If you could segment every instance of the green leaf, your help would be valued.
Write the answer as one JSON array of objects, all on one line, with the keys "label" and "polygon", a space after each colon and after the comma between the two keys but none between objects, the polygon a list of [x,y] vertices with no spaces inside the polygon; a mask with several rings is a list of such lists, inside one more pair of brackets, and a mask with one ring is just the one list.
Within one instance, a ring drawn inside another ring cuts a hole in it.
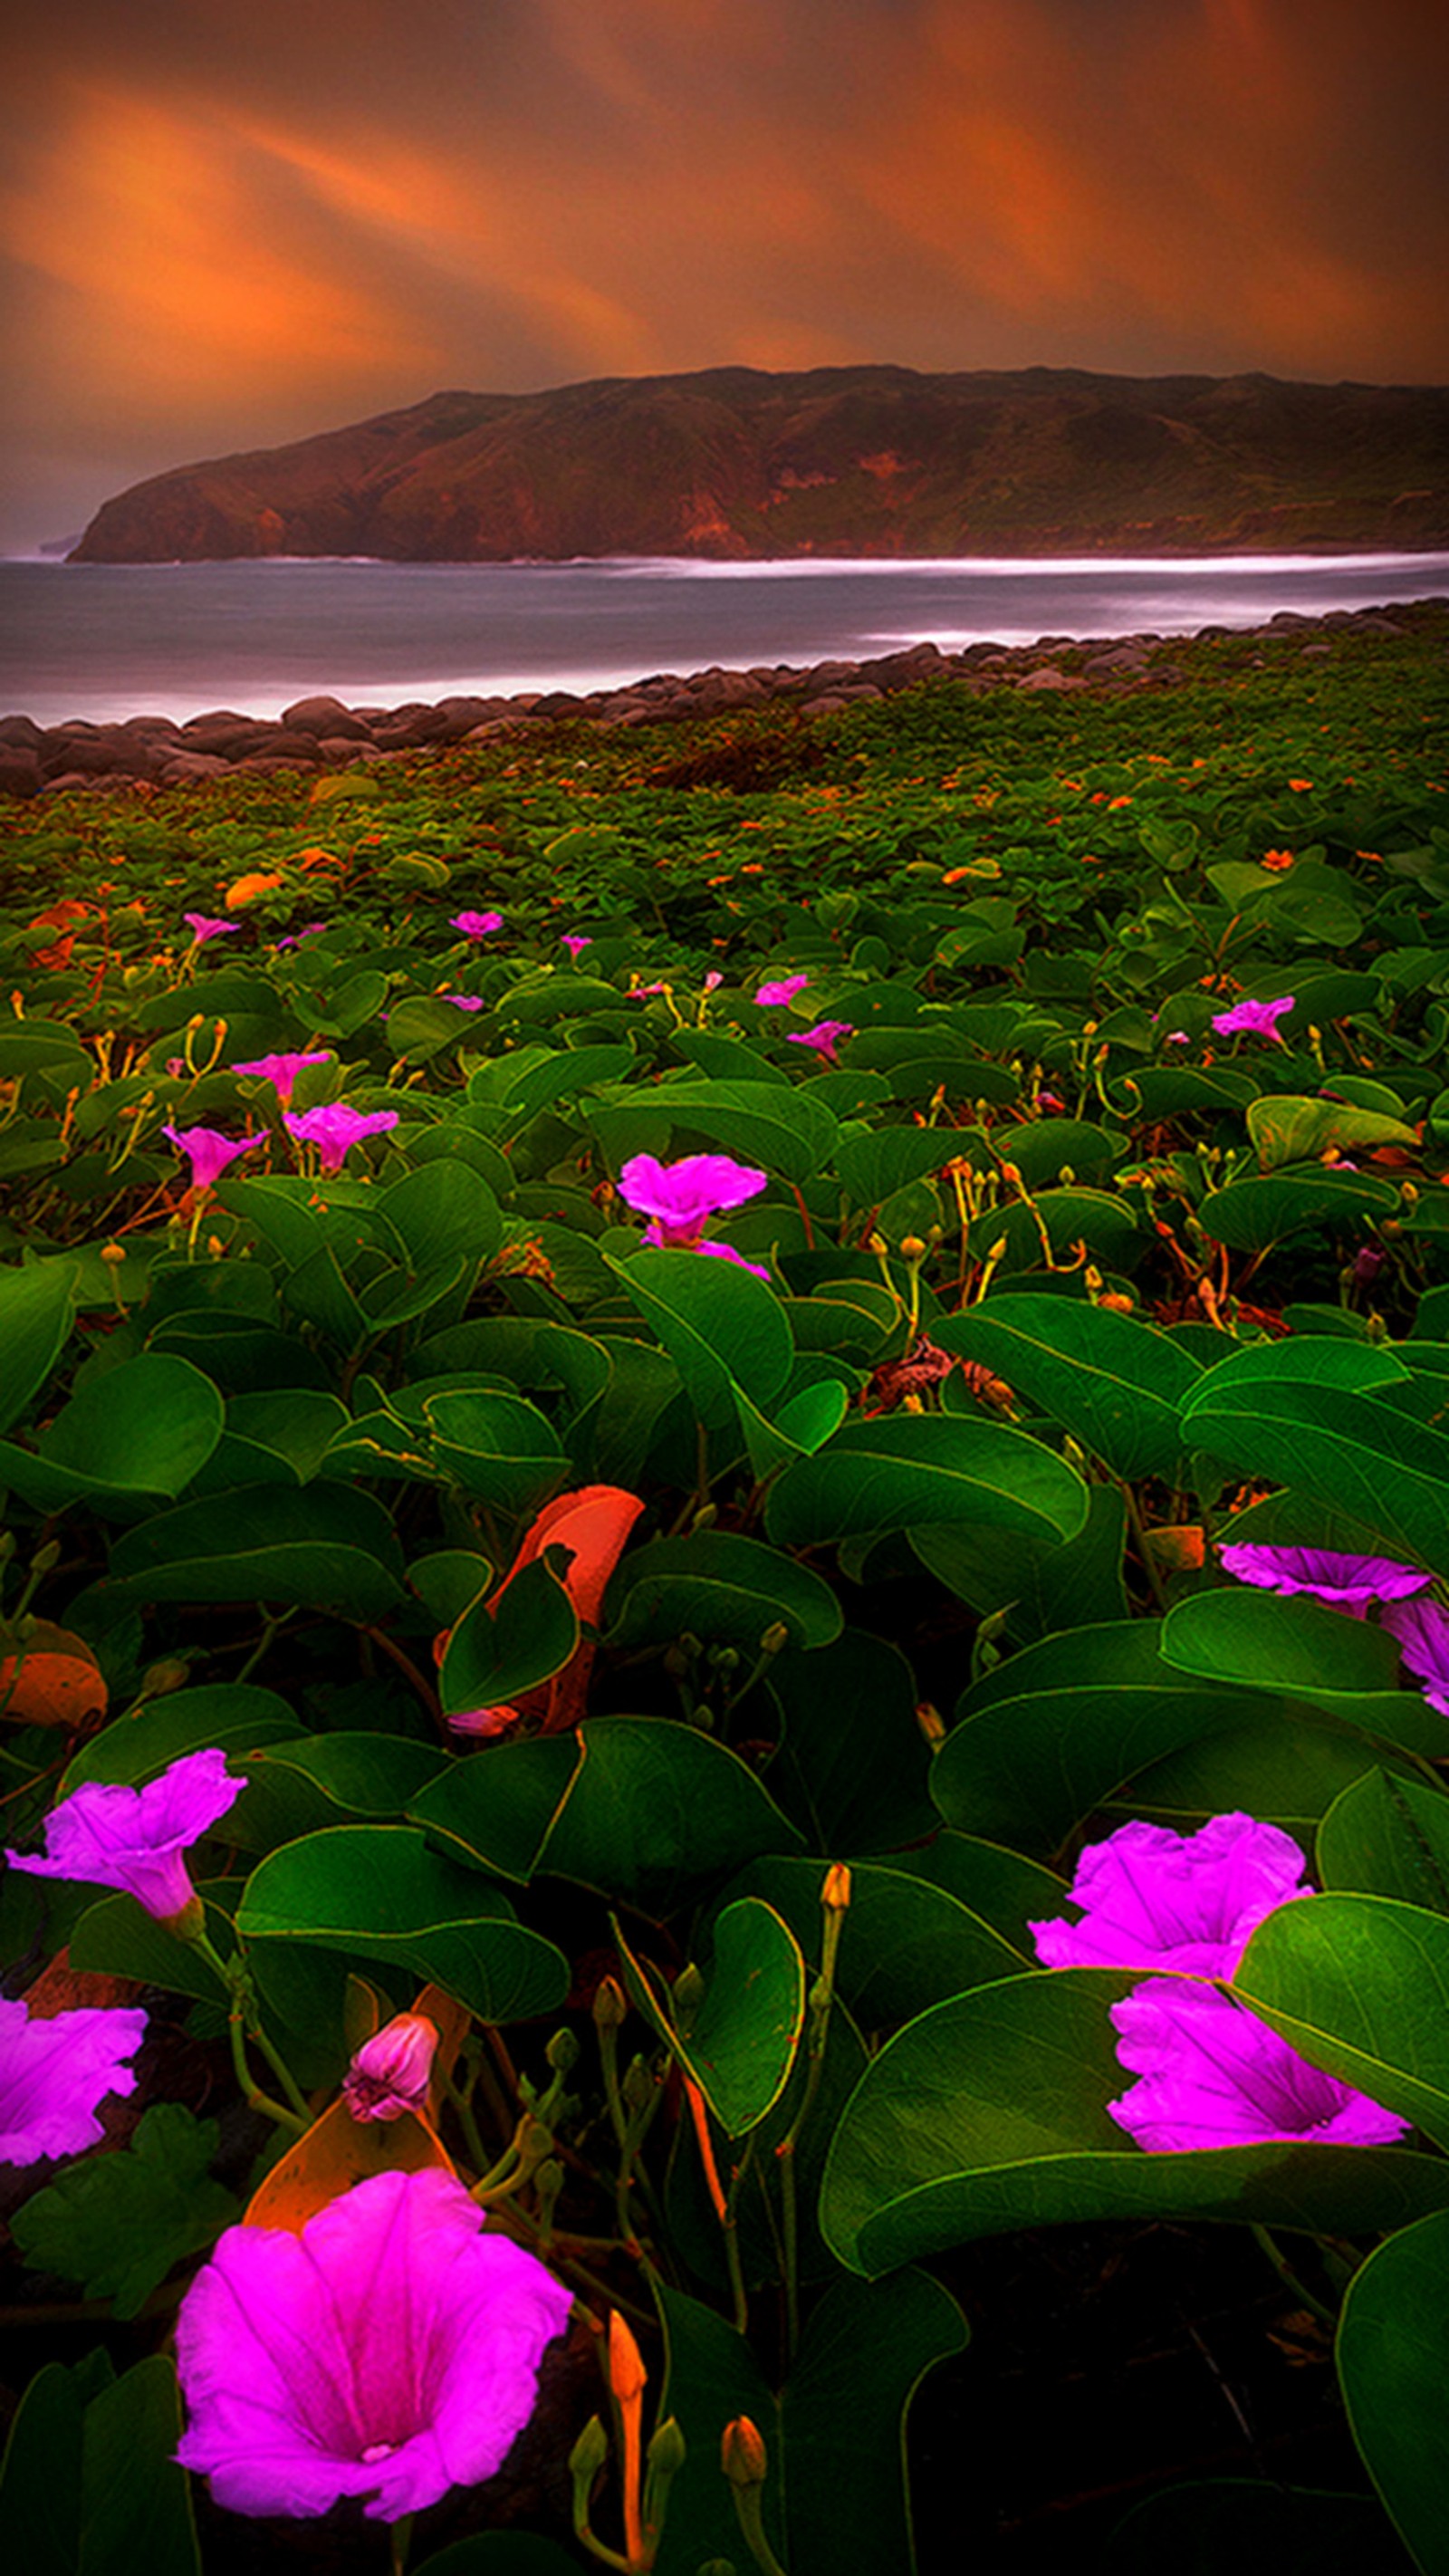
[{"label": "green leaf", "polygon": [[1104,2545],[1114,2576],[1159,2576],[1168,2568],[1177,2576],[1221,2576],[1225,2568],[1271,2569],[1274,2576],[1413,2576],[1410,2563],[1374,2500],[1367,2496],[1225,2478],[1189,2481],[1148,2498],[1115,2527]]},{"label": "green leaf", "polygon": [[1153,1624],[1134,1620],[1061,1632],[1021,1651],[963,1695],[954,1725],[931,1766],[930,1791],[942,1816],[961,1830],[1037,1853],[1053,1853],[1085,1817],[1175,1748],[1257,1716],[1281,1727],[1281,1703],[1270,1696],[1187,1680],[1162,1661]]},{"label": "green leaf", "polygon": [[1354,2439],[1385,2507],[1412,2552],[1422,2576],[1444,2576],[1449,2569],[1449,2533],[1443,2498],[1443,2393],[1449,2373],[1449,2214],[1441,2211],[1400,2230],[1371,2254],[1350,2280],[1339,2321],[1336,2356],[1343,2397]]},{"label": "green leaf", "polygon": [[436,1463],[470,1495],[488,1507],[516,1517],[536,1509],[563,1481],[568,1467],[565,1452],[547,1417],[526,1399],[500,1391],[473,1388],[423,1396],[423,1406]]},{"label": "green leaf", "polygon": [[[937,2005],[907,2026],[873,2059],[838,2125],[826,2169],[820,2213],[827,2240],[846,2266],[872,2275],[975,2238],[1056,2223],[1163,2216],[1260,2222],[1329,2233],[1387,2226],[1449,2203],[1449,2164],[1404,2148],[1345,2150],[1296,2142],[1182,2153],[1144,2153],[1128,2142],[1106,2108],[1128,2088],[1108,2012],[1137,1980],[1133,1971],[1061,1970],[1006,1979]],[[1332,1899],[1284,1907],[1273,1922],[1314,1912]]]},{"label": "green leaf", "polygon": [[416,2576],[579,2576],[580,2561],[546,2537],[523,2532],[499,2530],[479,2533],[454,2543],[417,2565]]},{"label": "green leaf", "polygon": [[81,2523],[83,2406],[74,2373],[54,2361],[37,2370],[26,2387],[12,2421],[0,2471],[0,2525],[18,2568],[30,2576],[77,2576]]},{"label": "green leaf", "polygon": [[[91,1904],[72,1930],[67,1948],[73,1969],[129,1978],[209,2003],[221,2001],[217,1979],[190,1944],[173,1935],[126,1893],[115,1893]],[[206,1928],[211,1939],[224,1952],[232,1946],[230,1921],[213,1906],[208,1911]]]},{"label": "green leaf", "polygon": [[1316,1850],[1318,1875],[1325,1890],[1386,1896],[1438,1913],[1449,1914],[1449,1799],[1443,1790],[1374,1770],[1350,1786],[1335,1801],[1319,1826]]},{"label": "green leaf", "polygon": [[686,2032],[680,2029],[666,1986],[631,1950],[617,1924],[613,1926],[631,1995],[662,2041],[696,2085],[730,2140],[754,2130],[775,2106],[788,2080],[804,2025],[807,1967],[793,1932],[769,1904],[747,1896],[724,1907],[713,1924],[713,1949],[702,1998]]},{"label": "green leaf", "polygon": [[[478,1875],[430,1850],[422,1833],[408,1826],[336,1826],[287,1845],[261,1861],[249,1879],[236,1917],[237,1933],[246,1941],[302,1941],[318,1947],[396,1963],[441,1986],[486,2021],[502,2022],[557,2008],[569,1990],[569,1966],[561,1950],[519,1923],[507,1899]],[[467,1766],[459,1764],[438,1786],[449,1790]]]},{"label": "green leaf", "polygon": [[462,1258],[474,1266],[490,1258],[502,1241],[503,1215],[490,1184],[466,1160],[438,1156],[405,1175],[377,1194],[382,1212],[405,1244],[410,1268],[419,1273],[450,1266]]},{"label": "green leaf", "polygon": [[772,1675],[770,1688],[782,1715],[782,1739],[767,1776],[771,1794],[823,1857],[883,1853],[920,1840],[937,1822],[926,1788],[932,1757],[916,1716],[916,1684],[909,1662],[893,1645],[862,1630],[848,1628],[838,1639],[805,1657],[794,1657]]},{"label": "green leaf", "polygon": [[[1352,1363],[1377,1363],[1387,1356],[1357,1343],[1325,1339],[1318,1350],[1339,1356],[1332,1373],[1325,1366],[1316,1382],[1294,1372],[1290,1362],[1248,1377],[1211,1370],[1185,1407],[1184,1420],[1191,1442],[1245,1475],[1273,1478],[1322,1506],[1346,1514],[1387,1542],[1391,1552],[1449,1575],[1449,1438],[1396,1409],[1370,1378],[1350,1374]],[[1292,1343],[1277,1343],[1268,1356],[1277,1363]]]},{"label": "green leaf", "polygon": [[338,1731],[273,1743],[248,1757],[247,1787],[226,1820],[228,1837],[245,1851],[263,1851],[340,1822],[402,1818],[412,1798],[445,1766],[449,1758],[440,1748],[381,1733]]},{"label": "green leaf", "polygon": [[618,1646],[670,1641],[685,1633],[734,1645],[753,1658],[765,1632],[778,1621],[787,1627],[792,1645],[813,1649],[827,1644],[840,1634],[843,1619],[836,1596],[820,1576],[766,1545],[731,1532],[707,1528],[686,1538],[657,1540],[625,1557],[610,1595],[609,1643]]},{"label": "green leaf", "polygon": [[414,1802],[411,1813],[431,1834],[507,1875],[526,1878],[537,1872],[572,1879],[656,1919],[761,1853],[797,1848],[801,1838],[743,1762],[716,1740],[677,1721],[639,1717],[587,1719],[570,1737],[503,1745],[464,1760]]},{"label": "green leaf", "polygon": [[673,1133],[696,1136],[753,1166],[762,1166],[800,1184],[831,1168],[839,1133],[834,1117],[802,1087],[785,1088],[773,1082],[692,1081],[669,1084],[650,1094],[632,1090],[625,1096],[588,1104],[584,1113],[611,1160],[616,1162],[637,1150],[666,1153]]},{"label": "green leaf", "polygon": [[1084,1447],[1097,1453],[1125,1481],[1153,1473],[1174,1482],[1183,1446],[1179,1409],[1202,1374],[1196,1360],[1163,1333],[1086,1301],[1027,1293],[1012,1293],[934,1327],[933,1340],[966,1360],[983,1362],[1059,1421]]},{"label": "green leaf", "polygon": [[444,1713],[453,1716],[504,1705],[551,1678],[568,1664],[580,1643],[580,1624],[566,1585],[546,1551],[513,1574],[494,1601],[478,1596],[452,1627],[438,1679]]},{"label": "green leaf", "polygon": [[1359,1704],[1367,1725],[1373,1701],[1381,1694],[1398,1703],[1398,1643],[1389,1634],[1310,1598],[1281,1596],[1246,1585],[1197,1593],[1172,1606],[1163,1621],[1159,1637],[1162,1659],[1178,1671],[1216,1681],[1279,1691],[1332,1707],[1339,1702]]},{"label": "green leaf", "polygon": [[779,1301],[770,1288],[739,1266],[691,1252],[651,1248],[625,1261],[606,1256],[610,1269],[674,1361],[700,1419],[712,1428],[733,1420],[736,1386],[761,1410],[767,1410],[787,1386],[794,1360],[793,1340]]},{"label": "green leaf", "polygon": [[0,1269],[0,1345],[5,1351],[4,1381],[0,1393],[0,1431],[5,1431],[25,1413],[33,1396],[44,1386],[71,1332],[81,1266],[71,1257],[57,1257]]},{"label": "green leaf", "polygon": [[655,2285],[668,2355],[660,2411],[675,2416],[686,2441],[686,2459],[672,2489],[658,2576],[690,2576],[715,2558],[742,2567],[746,2553],[719,2460],[722,2431],[735,2416],[748,2415],[764,2437],[770,2466],[761,2501],[766,2535],[781,2564],[792,2569],[840,2568],[855,2576],[913,2576],[916,2565],[905,2471],[904,2419],[916,2389],[932,2365],[964,2349],[968,2332],[954,2300],[930,2277],[912,2270],[887,2283],[836,2282],[809,2319],[794,2370],[777,2399],[746,2341],[712,2309],[662,2284]]},{"label": "green leaf", "polygon": [[1110,1611],[1125,1619],[1129,1608],[1123,1576],[1127,1502],[1120,1487],[1101,1482],[1087,1487],[1088,1516],[1080,1532],[1064,1543],[1048,1543],[980,1525],[915,1528],[909,1534],[910,1547],[932,1574],[983,1616],[1001,1611],[1012,1643],[1028,1643],[1059,1629],[1099,1625]]},{"label": "green leaf", "polygon": [[1259,1254],[1296,1234],[1333,1226],[1357,1232],[1363,1224],[1392,1216],[1398,1205],[1398,1189],[1386,1179],[1318,1170],[1311,1177],[1294,1173],[1249,1176],[1234,1180],[1203,1198],[1196,1215],[1206,1235],[1235,1250]]},{"label": "green leaf", "polygon": [[1251,1103],[1244,1114],[1248,1135],[1265,1171],[1289,1163],[1316,1160],[1331,1148],[1373,1147],[1384,1144],[1419,1145],[1418,1132],[1401,1119],[1342,1101],[1301,1096],[1269,1094]]},{"label": "green leaf", "polygon": [[873,1210],[900,1188],[939,1172],[955,1150],[952,1132],[913,1127],[843,1129],[835,1153],[834,1168],[854,1207]]},{"label": "green leaf", "polygon": [[1233,1986],[1261,2017],[1310,2060],[1420,2126],[1440,2147],[1449,2146],[1449,1916],[1380,1896],[1325,1893],[1308,1902],[1278,1908],[1256,1930],[1234,1975]]},{"label": "green leaf", "polygon": [[[863,2033],[898,2027],[932,2004],[986,1982],[1021,1973],[1024,1955],[944,1888],[889,1866],[851,1861],[851,1896],[839,1944],[836,1988]],[[774,1907],[812,1957],[820,1945],[822,1869],[819,1862],[769,1856],[753,1863],[734,1886]]]},{"label": "green leaf", "polygon": [[202,2576],[187,2475],[173,2459],[183,2428],[176,2369],[170,2357],[158,2353],[139,2362],[91,2400],[84,2422],[84,2485],[79,2576],[132,2576],[140,2568],[149,2576]]},{"label": "green leaf", "polygon": [[1048,1448],[1020,1433],[976,1420],[924,1414],[849,1421],[819,1452],[786,1469],[770,1492],[765,1526],[776,1545],[790,1547],[956,1521],[985,1523],[1047,1540],[1071,1538],[1086,1522],[1087,1490],[1081,1478]]},{"label": "green leaf", "polygon": [[220,1683],[182,1689],[118,1714],[76,1754],[64,1773],[63,1795],[89,1780],[137,1786],[152,1778],[185,1753],[214,1746],[226,1751],[230,1760],[243,1761],[251,1749],[296,1733],[297,1718],[287,1702],[275,1693],[250,1683]]},{"label": "green leaf", "polygon": [[113,1602],[164,1600],[295,1604],[365,1623],[379,1618],[401,1599],[401,1553],[390,1517],[372,1497],[329,1483],[294,1490],[279,1486],[246,1487],[156,1516],[124,1534],[112,1548],[106,1593]]},{"label": "green leaf", "polygon": [[9,1485],[40,1510],[51,1512],[77,1500],[95,1504],[179,1495],[215,1448],[223,1433],[224,1413],[221,1397],[211,1381],[184,1359],[159,1353],[143,1353],[84,1383],[40,1438],[39,1454],[0,1441],[0,1485]]},{"label": "green leaf", "polygon": [[85,2297],[112,2299],[117,2318],[132,2318],[180,2259],[208,2245],[241,2214],[233,2195],[207,2175],[219,2134],[216,2121],[197,2122],[180,2104],[160,2102],[143,2113],[128,2147],[75,2163],[15,2212],[11,2227],[28,2269],[50,2272],[81,2283]]}]

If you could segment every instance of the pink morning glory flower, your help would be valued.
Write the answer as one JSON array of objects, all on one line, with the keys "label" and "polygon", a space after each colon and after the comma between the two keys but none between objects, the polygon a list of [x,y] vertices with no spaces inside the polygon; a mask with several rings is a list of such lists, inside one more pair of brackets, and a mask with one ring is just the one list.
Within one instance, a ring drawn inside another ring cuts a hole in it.
[{"label": "pink morning glory flower", "polygon": [[840,1020],[825,1019],[806,1031],[788,1033],[788,1042],[814,1050],[828,1063],[834,1066],[838,1061],[838,1044],[855,1033],[854,1025]]},{"label": "pink morning glory flower", "polygon": [[220,917],[211,917],[200,913],[186,912],[183,918],[192,931],[194,944],[199,947],[217,935],[234,935],[241,927],[239,923]]},{"label": "pink morning glory flower", "polygon": [[756,1004],[765,1007],[779,1007],[789,1004],[809,983],[809,976],[803,972],[787,978],[765,982],[757,989],[754,998]]},{"label": "pink morning glory flower", "polygon": [[1039,1959],[1047,1967],[1153,1967],[1221,1977],[1231,1974],[1254,1928],[1280,1904],[1312,1893],[1302,1885],[1306,1864],[1300,1847],[1281,1829],[1229,1812],[1188,1835],[1136,1819],[1081,1852],[1069,1896],[1083,1911],[1078,1921],[1059,1918],[1029,1924]]},{"label": "pink morning glory flower", "polygon": [[589,935],[565,933],[561,935],[561,943],[568,952],[571,960],[576,961],[581,952],[594,942]]},{"label": "pink morning glory flower", "polygon": [[169,1924],[196,1920],[198,1905],[184,1855],[228,1812],[247,1783],[228,1774],[226,1752],[213,1747],[184,1755],[140,1789],[118,1784],[84,1783],[56,1805],[46,1820],[44,1857],[6,1852],[13,1867],[37,1875],[92,1883],[132,1894],[153,1917]]},{"label": "pink morning glory flower", "polygon": [[1267,1001],[1244,998],[1227,1010],[1212,1017],[1211,1024],[1214,1031],[1223,1036],[1243,1034],[1260,1035],[1281,1044],[1283,1040],[1277,1025],[1278,1020],[1295,1007],[1295,997],[1290,995]]},{"label": "pink morning glory flower", "polygon": [[341,2091],[352,2117],[360,2122],[393,2121],[409,2110],[418,2111],[426,2105],[439,2032],[436,2024],[426,2015],[405,2012],[394,2017],[354,2053]]},{"label": "pink morning glory flower", "polygon": [[310,1065],[331,1062],[333,1058],[330,1049],[304,1052],[289,1052],[270,1054],[254,1060],[236,1062],[230,1069],[240,1075],[267,1078],[273,1083],[282,1112],[289,1110],[297,1079],[302,1069]]},{"label": "pink morning glory flower", "polygon": [[723,974],[717,970],[709,970],[703,978],[702,992],[708,994],[718,988],[723,983]]},{"label": "pink morning glory flower", "polygon": [[503,927],[503,915],[496,911],[465,910],[450,918],[450,926],[457,928],[469,940],[481,940]]},{"label": "pink morning glory flower", "polygon": [[1424,1600],[1410,1601],[1393,1599],[1384,1611],[1379,1624],[1396,1638],[1405,1667],[1421,1682],[1424,1697],[1436,1711],[1449,1717],[1449,1612],[1438,1604]]},{"label": "pink morning glory flower", "polygon": [[1222,1545],[1220,1555],[1224,1569],[1243,1583],[1289,1595],[1306,1595],[1361,1617],[1374,1601],[1398,1601],[1425,1589],[1432,1580],[1431,1574],[1392,1559],[1245,1542]]},{"label": "pink morning glory flower", "polygon": [[392,2523],[496,2474],[535,2407],[541,2356],[568,2325],[572,2294],[532,2255],[500,2233],[484,2233],[482,2213],[453,2174],[433,2169],[374,2175],[319,2210],[298,2233],[243,2225],[227,2230],[181,2302],[176,2333],[178,2371],[190,2421],[175,2457],[209,2479],[218,2504],[245,2515],[316,2517],[345,2497],[365,2498],[368,2517]]},{"label": "pink morning glory flower", "polygon": [[138,2077],[127,2063],[144,2039],[147,2017],[141,2009],[83,2008],[48,2017],[32,2016],[23,2001],[0,1998],[0,2163],[27,2165],[41,2159],[77,2155],[100,2141],[104,2133],[96,2110],[106,2096],[133,2094]]},{"label": "pink morning glory flower", "polygon": [[316,936],[325,932],[328,926],[324,921],[315,921],[306,925],[298,933],[285,936],[275,943],[278,953],[294,947],[302,940]]},{"label": "pink morning glory flower", "polygon": [[342,1103],[329,1103],[298,1113],[286,1113],[284,1122],[290,1134],[299,1142],[317,1146],[323,1176],[333,1176],[340,1171],[347,1152],[364,1137],[392,1129],[399,1123],[399,1113],[393,1109],[363,1114]]},{"label": "pink morning glory flower", "polygon": [[467,1013],[476,1013],[485,1007],[483,998],[457,993],[451,993],[442,997],[449,1003]]},{"label": "pink morning glory flower", "polygon": [[743,1204],[768,1186],[768,1174],[721,1155],[705,1154],[685,1157],[668,1165],[647,1154],[637,1154],[621,1167],[618,1191],[629,1206],[653,1219],[643,1239],[654,1244],[697,1248],[705,1218]]},{"label": "pink morning glory flower", "polygon": [[1142,2079],[1107,2107],[1113,2119],[1148,2152],[1177,2152],[1270,2142],[1363,2145],[1393,2144],[1413,2125],[1332,2076],[1311,2066],[1283,2039],[1231,1998],[1209,1986],[1165,1978],[1149,1980],[1110,2009],[1120,2063]]},{"label": "pink morning glory flower", "polygon": [[263,1144],[266,1137],[228,1138],[219,1131],[202,1126],[179,1130],[165,1123],[161,1131],[191,1162],[191,1189],[200,1193],[209,1190],[233,1160]]}]

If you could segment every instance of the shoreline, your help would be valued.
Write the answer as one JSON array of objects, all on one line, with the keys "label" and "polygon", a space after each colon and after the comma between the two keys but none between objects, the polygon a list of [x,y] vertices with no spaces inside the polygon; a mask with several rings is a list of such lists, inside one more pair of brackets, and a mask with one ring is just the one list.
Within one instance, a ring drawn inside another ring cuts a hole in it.
[{"label": "shoreline", "polygon": [[1344,632],[1405,638],[1424,617],[1449,610],[1449,599],[1435,597],[1310,615],[1284,610],[1255,627],[1213,625],[1167,637],[1151,631],[1091,639],[1044,636],[1025,646],[982,641],[952,652],[926,642],[863,659],[654,674],[627,684],[580,694],[564,689],[499,696],[451,696],[381,708],[314,693],[268,719],[220,709],[181,720],[146,713],[103,724],[79,718],[46,728],[22,713],[0,717],[0,796],[23,799],[80,789],[188,787],[218,778],[371,766],[421,752],[487,744],[552,723],[583,722],[606,732],[743,712],[782,700],[795,702],[802,719],[827,715],[934,682],[962,683],[973,695],[1004,687],[1033,694],[1171,687],[1186,678],[1175,657],[1206,643],[1296,642],[1302,655],[1326,657]]}]

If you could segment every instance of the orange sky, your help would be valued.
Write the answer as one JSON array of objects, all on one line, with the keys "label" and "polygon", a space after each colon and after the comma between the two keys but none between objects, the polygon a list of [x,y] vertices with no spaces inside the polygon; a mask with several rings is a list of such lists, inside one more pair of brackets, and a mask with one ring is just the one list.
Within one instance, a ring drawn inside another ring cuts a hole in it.
[{"label": "orange sky", "polygon": [[725,0],[168,0],[24,0],[10,12],[0,202],[7,388],[0,402],[0,545],[67,535],[121,485],[175,463],[327,429],[450,386],[517,391],[588,377],[743,363],[773,368],[883,361],[932,368],[1071,366],[1130,373],[1265,371],[1289,377],[1449,381],[1449,203],[1442,132],[1449,99],[1449,9],[1439,0]]}]

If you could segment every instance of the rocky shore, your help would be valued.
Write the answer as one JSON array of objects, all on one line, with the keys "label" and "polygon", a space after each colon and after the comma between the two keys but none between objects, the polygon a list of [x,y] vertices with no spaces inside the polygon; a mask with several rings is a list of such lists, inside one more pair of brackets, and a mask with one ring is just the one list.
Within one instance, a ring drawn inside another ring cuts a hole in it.
[{"label": "rocky shore", "polygon": [[929,642],[873,659],[655,675],[626,686],[579,695],[563,690],[499,697],[458,696],[390,708],[346,705],[331,695],[306,696],[273,721],[224,710],[180,721],[146,713],[103,725],[76,719],[47,729],[23,714],[0,718],[0,794],[24,798],[75,790],[190,787],[215,778],[357,767],[436,749],[484,743],[564,720],[613,729],[718,716],[788,699],[810,718],[935,682],[954,681],[981,695],[1004,687],[1024,692],[1115,691],[1180,683],[1184,651],[1216,640],[1283,645],[1305,656],[1329,656],[1339,634],[1403,636],[1449,605],[1430,600],[1308,618],[1284,611],[1256,630],[1203,629],[1193,636],[1162,637],[1149,633],[1088,641],[1047,636],[1020,648],[984,641],[952,654]]}]

